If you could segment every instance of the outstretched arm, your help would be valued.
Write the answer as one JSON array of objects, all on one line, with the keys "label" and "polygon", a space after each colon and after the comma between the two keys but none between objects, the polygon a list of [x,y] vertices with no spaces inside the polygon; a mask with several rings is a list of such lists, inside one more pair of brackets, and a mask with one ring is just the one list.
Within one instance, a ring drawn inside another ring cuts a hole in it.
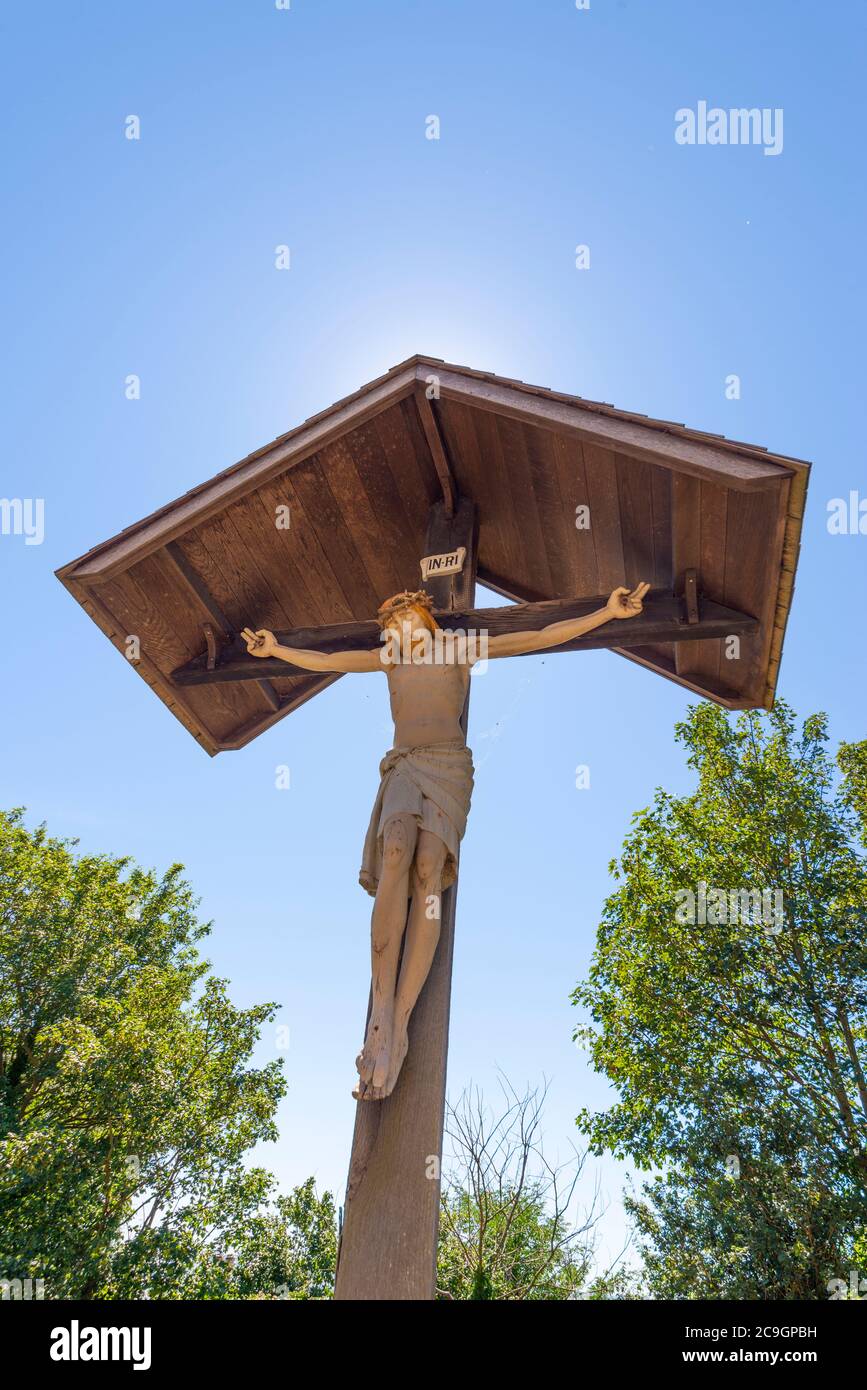
[{"label": "outstretched arm", "polygon": [[555,622],[535,631],[523,631],[495,636],[489,639],[487,653],[490,658],[504,657],[544,650],[570,641],[614,619],[624,619],[636,616],[642,612],[644,598],[650,587],[649,583],[641,583],[631,592],[625,587],[619,587],[613,591],[606,605],[595,612],[583,617]]},{"label": "outstretched arm", "polygon": [[281,646],[269,630],[254,630],[245,627],[240,634],[247,644],[247,653],[252,656],[277,658],[308,671],[327,673],[341,673],[370,672],[383,670],[379,651],[352,650],[339,653],[322,653],[307,649]]}]

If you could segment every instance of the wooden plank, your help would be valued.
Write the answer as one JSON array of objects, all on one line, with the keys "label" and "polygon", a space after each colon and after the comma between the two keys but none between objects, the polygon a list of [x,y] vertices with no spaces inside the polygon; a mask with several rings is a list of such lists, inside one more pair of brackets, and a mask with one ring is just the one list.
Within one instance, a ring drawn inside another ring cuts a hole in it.
[{"label": "wooden plank", "polygon": [[[757,618],[704,599],[701,619],[694,623],[684,622],[683,600],[666,593],[652,592],[645,597],[643,614],[635,618],[617,619],[565,643],[549,649],[552,653],[670,642],[696,642],[734,633],[751,633],[757,630]],[[457,612],[434,610],[440,627],[487,634],[488,638],[524,630],[536,631],[550,623],[587,615],[605,606],[606,596],[548,601]],[[173,680],[180,686],[227,683],[271,677],[302,670],[277,658],[248,657],[243,639],[236,639],[218,652],[216,668],[208,669],[206,653],[201,654],[173,671]],[[281,645],[334,654],[351,650],[376,650],[380,644],[380,630],[376,621],[362,621],[274,633]],[[443,576],[427,581],[430,593],[454,577]]]},{"label": "wooden plank", "polygon": [[[418,545],[413,543],[413,532],[423,533],[423,515],[411,521],[406,512],[378,434],[372,422],[358,428],[348,440],[335,447],[342,448],[351,455],[354,472],[375,523],[375,533],[378,546],[386,552],[396,584],[384,597],[407,587],[416,587],[419,581],[418,558]],[[357,516],[352,511],[353,528],[357,529]]]},{"label": "wooden plank", "polygon": [[217,751],[236,751],[246,746],[262,733],[269,729],[341,677],[333,674],[315,675],[306,672],[304,678],[293,681],[293,694],[283,699],[279,710],[264,714],[258,713],[237,726],[223,737],[218,746]]},{"label": "wooden plank", "polygon": [[180,576],[189,590],[193,598],[203,610],[209,620],[209,624],[226,638],[232,633],[233,629],[230,621],[211,594],[201,576],[197,571],[182,548],[175,542],[170,542],[165,548],[165,555],[175,566]]},{"label": "wooden plank", "polygon": [[[674,478],[672,485],[673,564],[675,591],[685,593],[685,576],[692,571],[696,571],[698,591],[702,602],[707,594],[722,600],[728,507],[731,499],[741,494],[701,481]],[[676,671],[682,677],[712,690],[717,682],[727,688],[742,689],[744,682],[745,666],[735,664],[723,672],[723,640],[678,646],[675,656]],[[752,605],[748,610],[758,615],[758,609]]]},{"label": "wooden plank", "polygon": [[602,586],[598,572],[591,514],[589,527],[578,527],[578,507],[592,507],[587,479],[584,454],[580,442],[567,436],[525,427],[534,438],[547,441],[555,464],[560,496],[569,532],[568,552],[571,574],[570,588],[560,591],[578,596],[598,593]]},{"label": "wooden plank", "polygon": [[[442,894],[440,936],[431,969],[410,1020],[408,1054],[393,1094],[384,1101],[358,1101],[337,1270],[335,1299],[343,1301],[433,1300],[436,1290],[436,1260],[440,1205],[440,1187],[457,883]],[[467,545],[467,563],[461,575],[436,578],[436,598],[453,608],[471,606],[475,590],[475,524],[471,509],[457,507],[453,518],[446,517],[444,503],[433,509],[425,544],[426,553]],[[469,695],[462,716],[462,728],[467,728]],[[436,1173],[431,1172],[432,1159],[436,1161]]]},{"label": "wooden plank", "polygon": [[351,537],[378,600],[377,607],[386,598],[405,587],[399,567],[395,561],[395,552],[382,528],[381,519],[371,503],[354,456],[345,442],[341,440],[322,451],[316,458],[323,480],[339,509],[346,536]]},{"label": "wooden plank", "polygon": [[[269,577],[273,572],[267,561],[272,558],[272,533],[277,536],[275,521],[264,513],[255,495],[229,508],[219,517],[202,527],[199,535],[190,535],[170,544],[160,555],[169,555],[194,595],[205,587],[187,552],[194,551],[211,584],[227,595],[232,611],[254,625],[269,625],[292,619],[293,610],[276,596]],[[252,722],[261,721],[267,711],[281,711],[286,700],[269,680],[263,679],[255,683],[264,708],[252,715]],[[238,726],[247,727],[251,721],[250,710],[236,710],[232,720],[230,732],[224,728],[223,739],[234,738]],[[214,602],[213,613],[222,615],[222,633],[234,633],[237,627]],[[217,669],[218,659],[215,651],[212,669]],[[208,643],[208,666],[211,661],[211,647]]]},{"label": "wooden plank", "polygon": [[[706,609],[708,593],[723,600],[727,606],[752,613],[758,621],[753,631],[730,631],[711,641],[680,641],[673,646],[673,659],[654,647],[617,649],[619,654],[728,709],[760,708],[765,703],[764,688],[776,590],[774,580],[781,559],[788,479],[762,493],[744,493],[677,475],[672,476],[673,564],[676,587],[682,588],[685,569],[695,566],[698,570],[702,610]],[[740,656],[728,657],[736,646],[725,639],[739,637]]]},{"label": "wooden plank", "polygon": [[661,464],[682,473],[740,490],[758,490],[779,484],[781,476],[788,476],[792,470],[779,463],[743,456],[650,424],[643,424],[554,399],[548,395],[531,394],[510,386],[443,369],[437,372],[442,400],[459,402],[545,428],[572,433],[583,441],[654,464]]},{"label": "wooden plank", "polygon": [[[777,597],[776,593],[785,527],[788,486],[788,480],[776,492],[746,496],[732,494],[729,499],[727,518],[725,583],[724,596],[727,603],[733,597],[738,604],[748,604],[763,621],[759,632],[741,639],[742,689],[759,705],[764,703],[767,666]],[[720,671],[736,668],[735,661],[722,660]]]},{"label": "wooden plank", "polygon": [[[728,507],[731,494],[728,490],[702,481],[700,501],[700,585],[704,595],[723,601],[724,585]],[[737,664],[731,667],[726,654],[726,642],[720,641],[701,645],[695,649],[694,665],[684,667],[684,675],[692,671],[695,679],[716,682],[739,689],[743,683]]]},{"label": "wooden plank", "polygon": [[651,464],[615,454],[615,466],[620,507],[620,527],[624,566],[624,577],[620,582],[632,588],[642,581],[652,582],[655,569],[653,534]]},{"label": "wooden plank", "polygon": [[107,606],[99,594],[94,594],[88,587],[71,577],[61,580],[71,594],[138,675],[149,685],[170,711],[196,740],[208,755],[214,757],[220,750],[220,744],[201,716],[195,694],[174,689],[169,680],[145,652],[137,663],[132,663],[126,657],[123,626],[119,619]]},{"label": "wooden plank", "polygon": [[727,540],[727,522],[730,494],[728,490],[702,482],[700,506],[701,515],[700,568],[702,586],[709,596],[720,601],[724,601]]},{"label": "wooden plank", "polygon": [[460,494],[473,498],[479,507],[480,529],[478,563],[498,574],[514,578],[520,570],[520,552],[517,535],[508,523],[507,494],[492,486],[468,407],[453,402],[445,409],[440,401],[438,405],[438,418],[454,467]]},{"label": "wooden plank", "polygon": [[624,583],[626,570],[621,531],[620,503],[615,455],[611,451],[591,445],[582,446],[590,509],[590,523],[596,558],[598,589],[610,591]]},{"label": "wooden plank", "polygon": [[[492,442],[508,482],[514,514],[519,519],[519,529],[524,558],[523,573],[520,577],[535,591],[553,597],[559,592],[569,593],[569,589],[559,590],[552,575],[545,529],[542,524],[539,500],[541,495],[549,523],[556,523],[551,511],[560,502],[556,476],[540,470],[537,456],[535,469],[531,463],[524,432],[520,425],[491,417],[494,427]],[[485,418],[480,415],[477,424]]]},{"label": "wooden plank", "polygon": [[683,475],[672,478],[672,558],[674,591],[682,594],[685,571],[689,569],[700,569],[701,563],[700,539],[701,535],[701,487],[699,481]]},{"label": "wooden plank", "polygon": [[301,622],[324,622],[345,620],[354,616],[351,605],[309,518],[291,474],[287,472],[257,488],[256,497],[271,519],[275,516],[277,507],[289,505],[290,511],[290,526],[288,531],[280,533],[284,539],[283,552],[279,558],[281,593],[285,584],[291,594],[294,607],[302,612]]},{"label": "wooden plank", "polygon": [[292,484],[319,547],[327,558],[353,617],[373,616],[386,595],[379,590],[368,572],[354,538],[318,464],[315,459],[306,461],[292,472]]},{"label": "wooden plank", "polygon": [[[412,400],[395,406],[371,422],[399,496],[407,519],[406,539],[416,558],[423,548],[426,522],[430,506],[440,495],[439,484],[435,477],[431,489],[429,476],[433,471],[429,461],[426,469],[420,461],[417,450],[426,451],[426,444],[422,435],[416,406]],[[407,418],[410,410],[417,429],[411,430]]]},{"label": "wooden plank", "polygon": [[490,534],[492,520],[500,535],[506,556],[505,572],[513,581],[548,595],[551,588],[538,586],[531,577],[528,549],[522,529],[523,518],[518,511],[509,476],[499,445],[496,420],[493,415],[470,409],[460,416],[460,427],[475,439],[476,451],[470,450],[479,478],[479,490],[471,494],[478,502],[486,523],[486,535]]},{"label": "wooden plank", "polygon": [[[563,497],[555,448],[559,438],[548,432],[513,423],[509,431],[517,442],[512,446],[518,450],[528,472],[538,515],[541,548],[544,554],[550,583],[548,594],[570,596],[582,593],[576,579],[575,510]],[[595,593],[595,562],[593,581],[590,587]]]},{"label": "wooden plank", "polygon": [[237,504],[198,528],[198,537],[211,559],[212,575],[222,574],[222,589],[227,596],[222,600],[235,634],[246,625],[269,627],[283,624],[285,610],[275,594],[265,572],[268,566],[258,564],[266,520],[237,517],[241,530],[235,522],[239,508]]},{"label": "wooden plank", "polygon": [[416,370],[414,362],[395,375],[385,378],[372,389],[367,388],[294,430],[149,516],[62,569],[58,574],[76,573],[82,579],[105,578],[126,568],[136,560],[166,544],[220,511],[232,501],[252,490],[262,482],[284,472],[289,466],[305,459],[395,402],[413,393],[416,388]]},{"label": "wooden plank", "polygon": [[[652,517],[653,559],[653,577],[651,581],[654,586],[669,588],[673,585],[671,515],[672,475],[666,468],[650,465],[650,501]],[[721,593],[713,596],[720,599]]]},{"label": "wooden plank", "polygon": [[266,702],[272,710],[277,711],[281,709],[282,703],[281,699],[274,686],[270,680],[260,680],[257,684]]},{"label": "wooden plank", "polygon": [[422,427],[442,491],[442,497],[448,517],[455,515],[456,489],[452,472],[438,424],[426,391],[420,388],[415,392],[415,399]]},{"label": "wooden plank", "polygon": [[467,552],[461,572],[430,577],[425,586],[433,601],[434,609],[441,617],[443,625],[459,626],[462,618],[454,616],[466,593],[475,590],[475,556],[477,552],[477,518],[475,505],[469,498],[461,497],[455,500],[454,511],[450,514],[445,503],[434,504],[431,509],[425,539],[425,555],[443,554],[463,546]]},{"label": "wooden plank", "polygon": [[[134,583],[141,596],[150,606],[150,612],[159,611],[158,632],[164,658],[169,649],[166,640],[167,630],[172,640],[183,641],[187,647],[199,647],[205,635],[189,602],[191,569],[184,575],[176,562],[163,550],[146,557],[125,575],[116,577],[115,585],[122,588]],[[210,725],[221,737],[241,719],[248,719],[250,710],[260,712],[263,705],[273,709],[273,695],[260,683],[244,692],[245,698],[240,700],[238,691],[222,691],[222,698],[208,714]],[[155,629],[152,625],[145,629],[142,640],[151,645],[155,639]],[[218,520],[232,534],[230,514],[226,514]],[[223,614],[223,623],[228,625],[229,639],[233,632],[230,619]]]},{"label": "wooden plank", "polygon": [[[100,586],[99,597],[118,625],[119,646],[122,650],[125,636],[138,636],[143,657],[165,676],[173,668],[186,662],[202,648],[203,636],[176,573],[157,553],[139,562],[130,572]],[[202,691],[189,690],[183,698],[211,739],[218,743],[240,721],[251,717],[261,708],[261,699],[254,686],[228,686]]]},{"label": "wooden plank", "polygon": [[[267,624],[273,620],[264,613],[292,615],[289,620],[293,626],[301,622],[301,606],[294,595],[300,590],[286,583],[287,572],[293,570],[287,552],[292,544],[285,539],[290,533],[277,530],[275,511],[269,512],[262,506],[261,493],[257,491],[229,507],[223,515],[230,529],[225,533],[233,551],[232,583],[234,592],[243,597],[245,612],[250,613],[250,605],[259,594],[266,598],[262,621]],[[254,583],[248,584],[240,574],[246,568],[255,578]],[[218,554],[214,558],[219,566],[222,557]],[[231,536],[237,537],[236,542],[229,541]],[[292,579],[297,581],[297,575],[292,572]]]},{"label": "wooden plank", "polygon": [[171,669],[181,659],[190,659],[183,653],[200,653],[203,643],[200,613],[193,607],[186,587],[172,564],[158,553],[140,562],[126,574],[108,582],[101,592],[107,605],[111,607],[129,635],[138,637],[142,651],[146,651],[164,672]]},{"label": "wooden plank", "polygon": [[[430,507],[442,496],[440,485],[422,428],[417,405],[414,397],[407,397],[398,402],[388,414],[399,412],[411,451],[407,458],[412,458],[418,471],[425,493],[424,510],[412,512],[420,529],[419,550],[423,548],[425,531]],[[450,455],[453,468],[457,468],[457,461]]]},{"label": "wooden plank", "polygon": [[656,646],[615,649],[618,654],[650,671],[657,676],[661,676],[686,689],[727,709],[737,710],[757,707],[754,702],[720,680],[715,680],[711,677],[703,678],[701,684],[677,673],[675,662]]},{"label": "wooden plank", "polygon": [[684,578],[684,600],[686,612],[686,622],[693,627],[699,623],[699,606],[697,576],[697,570],[686,570]]},{"label": "wooden plank", "polygon": [[232,592],[222,572],[213,560],[210,550],[206,547],[198,534],[194,531],[188,533],[172,544],[179,553],[183,554],[189,565],[201,578],[203,583],[219,608],[223,618],[217,625],[223,634],[234,632],[236,628],[226,609],[232,606],[233,600]]},{"label": "wooden plank", "polygon": [[443,372],[452,372],[471,380],[491,383],[515,389],[530,397],[539,397],[577,407],[582,410],[606,413],[612,417],[679,434],[687,438],[719,444],[739,454],[780,463],[796,471],[809,469],[810,465],[801,459],[773,452],[764,447],[730,439],[721,434],[698,430],[677,422],[653,417],[647,414],[619,409],[608,403],[596,401],[583,397],[462,365],[451,363],[417,354],[415,361],[419,380],[427,380],[434,376],[439,380]]},{"label": "wooden plank", "polygon": [[[685,594],[687,573],[698,573],[701,583],[701,483],[699,479],[683,475],[677,475],[672,478],[672,563],[674,592],[681,597]],[[680,643],[675,650],[675,671],[681,677],[699,680],[706,667],[715,663],[718,671],[718,648],[710,655],[706,649]]]}]

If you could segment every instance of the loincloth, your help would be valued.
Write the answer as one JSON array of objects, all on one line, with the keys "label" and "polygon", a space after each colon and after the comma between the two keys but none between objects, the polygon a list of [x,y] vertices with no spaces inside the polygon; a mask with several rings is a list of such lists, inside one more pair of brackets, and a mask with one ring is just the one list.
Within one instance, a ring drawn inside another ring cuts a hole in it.
[{"label": "loincloth", "polygon": [[458,848],[465,831],[473,785],[472,753],[461,740],[450,740],[416,747],[397,747],[390,750],[380,762],[380,784],[365,838],[359,880],[368,893],[375,896],[382,868],[383,832],[389,820],[399,815],[413,815],[420,829],[431,831],[445,844],[447,853],[442,878],[442,888],[447,887],[456,880]]}]

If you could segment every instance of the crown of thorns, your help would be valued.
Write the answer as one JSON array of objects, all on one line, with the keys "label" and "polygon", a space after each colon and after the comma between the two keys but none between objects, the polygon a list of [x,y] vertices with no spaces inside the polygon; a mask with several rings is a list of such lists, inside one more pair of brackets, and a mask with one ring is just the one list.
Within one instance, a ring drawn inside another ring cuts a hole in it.
[{"label": "crown of thorns", "polygon": [[378,610],[377,617],[381,627],[385,627],[392,616],[412,606],[417,606],[432,614],[433,599],[425,590],[419,591],[404,591],[391,597],[382,604]]}]

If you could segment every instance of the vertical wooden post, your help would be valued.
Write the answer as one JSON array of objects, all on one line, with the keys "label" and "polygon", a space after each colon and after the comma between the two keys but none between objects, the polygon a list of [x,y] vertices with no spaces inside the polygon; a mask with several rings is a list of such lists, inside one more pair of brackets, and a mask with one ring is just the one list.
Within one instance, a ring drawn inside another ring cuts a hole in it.
[{"label": "vertical wooden post", "polygon": [[[440,939],[431,969],[410,1020],[408,1054],[393,1094],[382,1102],[358,1101],[334,1297],[344,1300],[428,1300],[434,1298],[440,1197],[440,1177],[446,1086],[448,1037],[457,883],[442,894]],[[429,518],[425,555],[441,554],[465,545],[467,553],[462,573],[429,580],[424,586],[434,599],[434,608],[458,610],[473,606],[475,597],[476,553],[475,506],[462,498],[450,518],[442,501],[434,505]],[[465,733],[469,699],[461,717]]]}]

